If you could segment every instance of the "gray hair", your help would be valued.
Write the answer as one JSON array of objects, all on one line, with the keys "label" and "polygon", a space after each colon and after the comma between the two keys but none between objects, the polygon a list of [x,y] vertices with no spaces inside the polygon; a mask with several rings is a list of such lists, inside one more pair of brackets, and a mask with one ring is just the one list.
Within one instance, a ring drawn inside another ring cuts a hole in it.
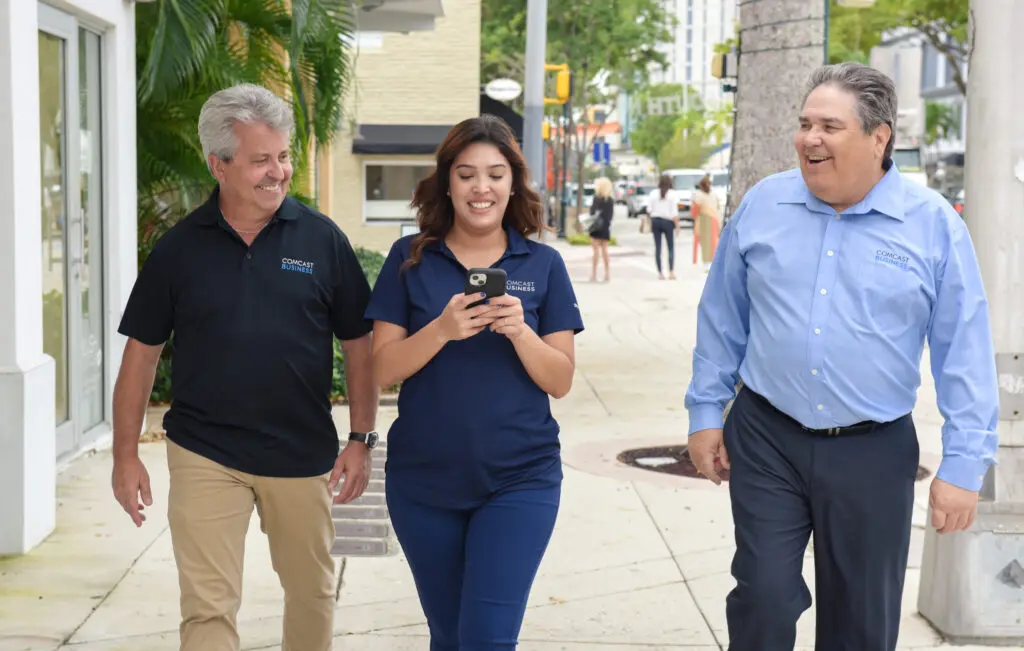
[{"label": "gray hair", "polygon": [[854,95],[856,99],[856,109],[864,134],[870,134],[882,124],[890,125],[891,133],[884,154],[884,160],[891,158],[895,140],[898,102],[895,84],[887,75],[871,67],[853,62],[846,62],[819,67],[811,74],[803,99],[804,103],[813,90],[822,85],[831,84]]},{"label": "gray hair", "polygon": [[294,115],[289,104],[266,88],[253,84],[240,84],[215,92],[204,104],[199,115],[198,131],[203,153],[209,167],[209,158],[211,154],[224,161],[231,161],[239,144],[233,129],[235,122],[248,123],[263,122],[275,131],[288,134],[290,138],[294,125]]}]

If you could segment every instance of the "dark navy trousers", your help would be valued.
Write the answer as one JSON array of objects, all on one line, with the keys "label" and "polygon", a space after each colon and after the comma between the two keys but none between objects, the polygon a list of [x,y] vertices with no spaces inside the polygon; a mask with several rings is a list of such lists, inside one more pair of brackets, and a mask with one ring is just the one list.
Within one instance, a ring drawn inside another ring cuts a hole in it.
[{"label": "dark navy trousers", "polygon": [[553,531],[560,503],[560,487],[514,490],[496,494],[478,508],[467,510],[443,509],[419,503],[387,482],[386,493],[392,524],[410,566],[431,635],[430,651],[512,651],[516,648],[530,590]]},{"label": "dark navy trousers", "polygon": [[793,651],[798,617],[811,606],[811,596],[802,576],[803,557],[813,532],[816,615],[816,651],[894,651],[897,644],[919,450],[915,427],[909,415],[865,432],[829,436],[809,432],[744,386],[734,402],[723,429],[731,467],[729,483],[737,549],[731,569],[737,584],[727,598],[726,607],[731,651]]}]

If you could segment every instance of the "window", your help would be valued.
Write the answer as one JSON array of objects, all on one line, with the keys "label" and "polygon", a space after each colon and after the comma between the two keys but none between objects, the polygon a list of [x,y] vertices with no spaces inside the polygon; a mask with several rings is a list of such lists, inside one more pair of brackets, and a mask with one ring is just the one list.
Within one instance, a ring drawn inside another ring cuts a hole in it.
[{"label": "window", "polygon": [[406,164],[366,164],[364,168],[364,218],[366,222],[377,221],[409,221],[415,219],[415,213],[410,205],[417,184],[433,171],[433,165],[408,163]]}]

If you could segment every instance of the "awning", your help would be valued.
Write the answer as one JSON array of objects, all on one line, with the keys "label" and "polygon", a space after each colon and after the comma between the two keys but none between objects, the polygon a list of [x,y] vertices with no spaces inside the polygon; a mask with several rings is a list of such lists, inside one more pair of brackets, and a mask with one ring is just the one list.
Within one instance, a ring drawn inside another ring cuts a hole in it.
[{"label": "awning", "polygon": [[360,124],[357,131],[358,137],[353,138],[352,154],[401,154],[432,155],[451,130],[452,125],[382,125]]}]

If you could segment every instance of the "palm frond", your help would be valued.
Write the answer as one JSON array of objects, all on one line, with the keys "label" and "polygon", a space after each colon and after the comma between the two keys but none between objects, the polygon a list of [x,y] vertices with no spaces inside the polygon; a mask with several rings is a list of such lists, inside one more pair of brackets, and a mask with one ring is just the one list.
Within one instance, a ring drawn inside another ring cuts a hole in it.
[{"label": "palm frond", "polygon": [[148,53],[144,61],[138,85],[138,92],[141,99],[146,100],[152,97],[159,100],[166,97],[168,91],[186,81],[189,77],[202,69],[206,55],[213,46],[219,25],[225,12],[225,0],[156,0],[158,2],[137,7],[137,23],[147,27],[141,30]]}]

